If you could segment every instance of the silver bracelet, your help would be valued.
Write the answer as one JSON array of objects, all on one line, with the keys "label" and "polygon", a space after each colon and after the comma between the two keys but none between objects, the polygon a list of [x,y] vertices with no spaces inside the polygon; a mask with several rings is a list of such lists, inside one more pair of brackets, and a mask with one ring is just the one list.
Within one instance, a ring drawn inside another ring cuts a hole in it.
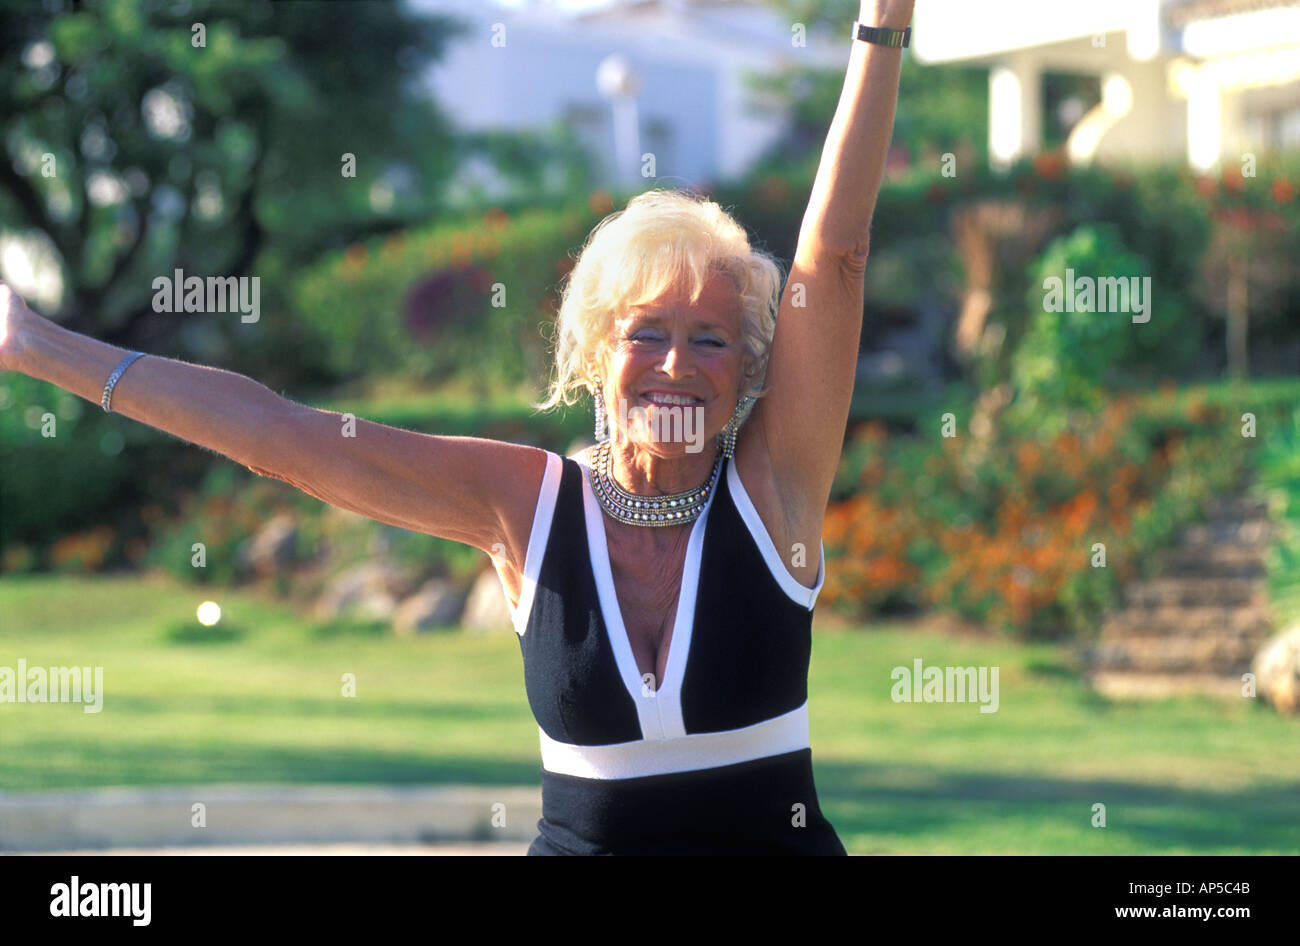
[{"label": "silver bracelet", "polygon": [[113,371],[107,380],[101,400],[101,406],[105,412],[111,412],[110,407],[112,392],[116,384],[125,371],[137,359],[143,356],[144,352],[136,351],[126,356]]}]

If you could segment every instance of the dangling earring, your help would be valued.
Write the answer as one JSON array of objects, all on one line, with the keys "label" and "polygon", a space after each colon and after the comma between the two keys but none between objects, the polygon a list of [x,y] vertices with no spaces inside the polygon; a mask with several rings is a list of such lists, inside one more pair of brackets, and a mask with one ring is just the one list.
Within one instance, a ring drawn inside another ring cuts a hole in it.
[{"label": "dangling earring", "polygon": [[747,414],[750,406],[755,399],[751,396],[745,394],[740,399],[732,416],[723,430],[722,437],[722,455],[727,459],[733,459],[736,440],[739,428]]},{"label": "dangling earring", "polygon": [[605,404],[601,387],[601,379],[597,375],[593,389],[593,395],[595,403],[595,425],[594,429],[596,442],[601,443],[607,441],[609,438]]}]

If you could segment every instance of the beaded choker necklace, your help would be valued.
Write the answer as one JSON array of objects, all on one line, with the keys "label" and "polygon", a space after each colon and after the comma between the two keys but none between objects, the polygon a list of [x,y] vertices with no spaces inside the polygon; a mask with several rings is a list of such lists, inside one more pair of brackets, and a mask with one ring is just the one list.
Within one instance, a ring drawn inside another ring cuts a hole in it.
[{"label": "beaded choker necklace", "polygon": [[611,471],[611,452],[609,440],[598,444],[588,475],[594,492],[604,510],[618,521],[640,526],[657,527],[685,524],[694,521],[702,512],[718,479],[722,461],[722,454],[720,445],[710,477],[702,486],[673,494],[650,496],[632,494],[623,489],[614,481]]}]

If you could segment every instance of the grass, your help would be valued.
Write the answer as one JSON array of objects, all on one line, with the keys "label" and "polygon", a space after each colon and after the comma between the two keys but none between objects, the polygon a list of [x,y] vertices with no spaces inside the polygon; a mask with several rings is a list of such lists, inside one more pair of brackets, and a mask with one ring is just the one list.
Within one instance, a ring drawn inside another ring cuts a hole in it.
[{"label": "grass", "polygon": [[[201,783],[439,783],[539,784],[537,731],[526,702],[518,643],[510,632],[482,635],[455,632],[409,639],[392,637],[376,626],[333,627],[307,622],[277,603],[238,591],[193,591],[163,578],[26,576],[0,581],[0,666],[102,665],[105,695],[102,713],[86,713],[76,704],[0,704],[0,789],[14,791]],[[818,627],[810,683],[813,750],[821,805],[852,853],[1047,854],[1300,854],[1300,755],[1292,751],[1300,725],[1253,700],[1225,703],[1189,698],[1138,704],[1110,703],[1075,679],[1067,655],[1051,646],[942,636],[897,626],[852,631]],[[894,703],[890,670],[919,658],[927,665],[998,665],[1001,703],[997,713],[981,714],[975,704]],[[206,594],[223,606],[222,634],[204,634],[192,618]],[[356,698],[340,696],[344,674],[356,674]],[[1106,827],[1092,827],[1093,805],[1105,805]]]}]

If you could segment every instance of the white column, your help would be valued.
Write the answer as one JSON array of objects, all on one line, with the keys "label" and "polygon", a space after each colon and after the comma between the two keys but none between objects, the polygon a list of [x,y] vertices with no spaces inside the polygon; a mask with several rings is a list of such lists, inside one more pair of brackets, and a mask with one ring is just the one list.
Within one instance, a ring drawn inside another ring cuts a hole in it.
[{"label": "white column", "polygon": [[1041,83],[1039,70],[1035,64],[1014,61],[996,65],[990,70],[989,89],[989,161],[996,168],[1004,168],[1021,156],[1037,151],[1041,142]]},{"label": "white column", "polygon": [[1202,172],[1212,170],[1218,163],[1221,151],[1222,129],[1220,91],[1217,83],[1207,70],[1201,68],[1191,76],[1188,85],[1187,109],[1188,161],[1193,168]]},{"label": "white column", "polygon": [[1134,98],[1132,86],[1124,76],[1116,72],[1104,74],[1101,81],[1102,94],[1100,103],[1089,111],[1075,126],[1068,137],[1066,144],[1067,155],[1072,164],[1087,164],[1093,160],[1103,139],[1112,127],[1132,111]]}]

